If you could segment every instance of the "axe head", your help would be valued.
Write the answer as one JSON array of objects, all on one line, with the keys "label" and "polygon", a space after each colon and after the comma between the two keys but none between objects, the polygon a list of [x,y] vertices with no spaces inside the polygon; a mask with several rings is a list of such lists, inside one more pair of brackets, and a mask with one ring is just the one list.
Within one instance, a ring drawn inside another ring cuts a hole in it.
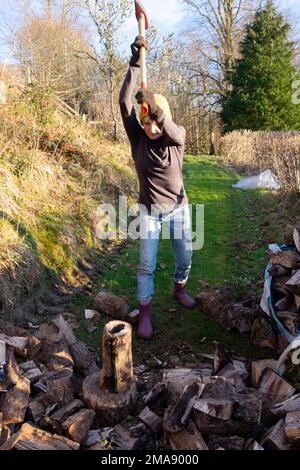
[{"label": "axe head", "polygon": [[139,0],[135,0],[135,11],[137,20],[139,20],[140,15],[144,15],[145,19],[145,29],[147,30],[149,26],[147,14],[144,8]]}]

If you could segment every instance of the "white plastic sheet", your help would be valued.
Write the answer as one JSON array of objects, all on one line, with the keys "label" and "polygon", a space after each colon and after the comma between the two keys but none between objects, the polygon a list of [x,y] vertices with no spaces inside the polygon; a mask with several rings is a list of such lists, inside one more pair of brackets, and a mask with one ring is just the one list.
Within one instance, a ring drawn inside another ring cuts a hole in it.
[{"label": "white plastic sheet", "polygon": [[233,185],[232,188],[245,190],[262,189],[266,189],[279,190],[281,187],[279,183],[275,174],[271,170],[267,170],[259,175],[247,178],[241,179],[238,183]]}]

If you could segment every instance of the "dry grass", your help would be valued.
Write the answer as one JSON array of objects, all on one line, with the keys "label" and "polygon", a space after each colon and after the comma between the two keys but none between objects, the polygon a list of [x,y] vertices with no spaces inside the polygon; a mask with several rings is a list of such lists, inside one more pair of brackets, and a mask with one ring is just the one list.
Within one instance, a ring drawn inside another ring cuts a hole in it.
[{"label": "dry grass", "polygon": [[236,168],[240,174],[249,174],[253,175],[266,170],[271,169],[278,177],[284,189],[294,192],[300,192],[300,133],[296,132],[268,132],[235,131],[222,137],[220,151],[223,156],[226,163]]},{"label": "dry grass", "polygon": [[106,249],[96,237],[97,209],[100,203],[117,200],[119,193],[135,198],[137,186],[134,168],[127,147],[108,142],[86,124],[68,120],[58,113],[53,106],[50,95],[38,90],[38,96],[26,92],[9,97],[9,105],[0,108],[0,203],[1,207],[0,230],[0,312],[6,315],[11,314],[25,292],[28,293],[46,273],[75,285],[80,274],[77,264],[78,260],[86,255],[90,249],[102,251]]}]

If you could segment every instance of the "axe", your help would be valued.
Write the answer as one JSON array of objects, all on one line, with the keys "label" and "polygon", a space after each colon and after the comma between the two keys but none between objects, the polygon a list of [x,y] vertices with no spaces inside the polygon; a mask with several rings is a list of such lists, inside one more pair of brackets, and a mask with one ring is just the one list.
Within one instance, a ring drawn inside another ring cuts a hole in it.
[{"label": "axe", "polygon": [[[149,26],[148,19],[146,12],[139,0],[135,0],[135,11],[139,29],[139,35],[145,39],[145,33]],[[147,88],[147,83],[146,60],[146,50],[143,46],[140,51],[141,57],[141,88]],[[142,103],[141,110],[143,114],[147,115],[149,111],[147,103]]]}]

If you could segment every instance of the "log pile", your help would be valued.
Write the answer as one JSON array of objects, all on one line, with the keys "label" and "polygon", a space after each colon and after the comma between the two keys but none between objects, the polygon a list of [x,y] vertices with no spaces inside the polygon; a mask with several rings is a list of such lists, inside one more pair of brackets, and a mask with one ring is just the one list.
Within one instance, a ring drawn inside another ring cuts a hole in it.
[{"label": "log pile", "polygon": [[[240,301],[235,299],[232,291],[227,287],[209,288],[199,294],[196,299],[202,310],[208,317],[219,323],[227,330],[237,330],[242,333],[250,333],[253,344],[258,347],[268,348],[274,351],[281,352],[287,345],[270,320],[271,313],[268,301],[269,289],[266,284],[264,295],[260,302],[252,298]],[[268,256],[270,266],[268,270],[272,278],[272,288],[274,299],[274,304],[277,316],[281,323],[292,336],[297,336],[300,331],[300,227],[296,227],[289,238],[287,249],[281,250],[276,244],[277,250],[269,249]]]},{"label": "log pile", "polygon": [[[176,368],[153,367],[141,365],[133,368],[131,348],[131,325],[122,321],[113,321],[106,325],[102,339],[102,367],[100,371],[84,342],[79,344],[68,323],[60,314],[50,325],[42,325],[32,339],[27,331],[11,329],[4,332],[2,339],[6,347],[7,378],[0,382],[0,450],[103,450],[108,449],[131,450],[139,449],[152,450],[235,450],[300,449],[300,398],[293,386],[277,373],[277,364],[275,360],[245,361],[227,355],[226,350],[218,345],[214,355],[203,355],[203,361],[192,366],[178,363]],[[29,343],[40,345],[32,360],[32,350],[26,346],[29,337]]]}]

